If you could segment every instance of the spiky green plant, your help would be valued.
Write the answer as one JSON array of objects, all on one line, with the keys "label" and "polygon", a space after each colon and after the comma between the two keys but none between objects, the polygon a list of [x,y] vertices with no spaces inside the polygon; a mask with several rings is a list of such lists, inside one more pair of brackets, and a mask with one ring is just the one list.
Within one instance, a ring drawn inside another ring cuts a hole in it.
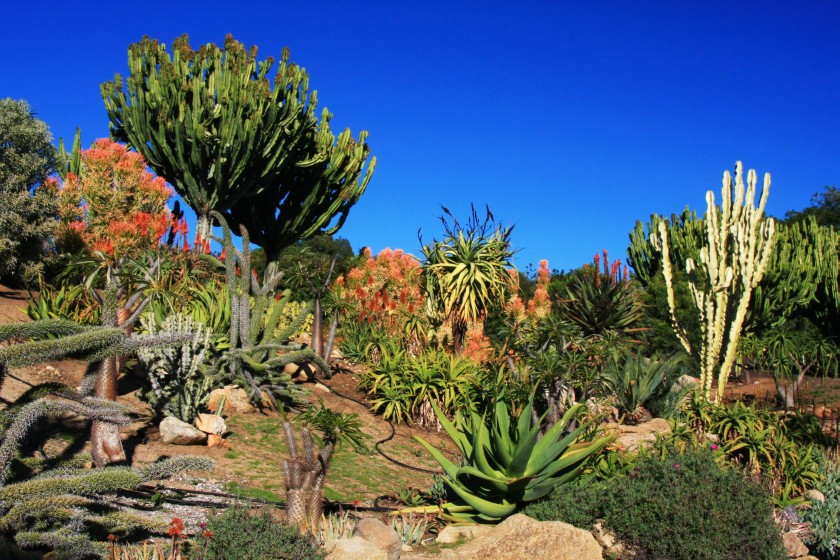
[{"label": "spiky green plant", "polygon": [[[229,227],[221,214],[212,211],[211,215],[221,224],[223,237],[217,240],[223,244],[225,255],[223,263],[211,255],[204,258],[224,267],[230,308],[230,348],[221,357],[218,364],[220,368],[226,369],[231,379],[246,389],[252,402],[261,406],[264,393],[268,395],[276,408],[276,396],[290,400],[296,400],[295,388],[290,378],[283,370],[285,364],[309,362],[316,364],[329,376],[330,372],[328,364],[311,349],[298,344],[289,344],[290,334],[298,331],[310,312],[309,307],[302,309],[297,318],[283,330],[278,331],[277,326],[282,316],[283,306],[273,302],[282,275],[274,262],[268,265],[262,285],[251,271],[250,244],[247,230],[241,226],[242,250],[238,249],[233,243]],[[290,294],[286,290],[281,296],[287,300]]]},{"label": "spiky green plant", "polygon": [[488,207],[485,219],[481,222],[473,206],[470,218],[464,227],[445,207],[444,212],[452,221],[451,225],[443,216],[441,219],[447,236],[422,247],[423,259],[422,266],[426,293],[432,309],[452,321],[453,353],[460,354],[469,321],[481,320],[487,309],[495,302],[503,301],[509,285],[509,274],[510,260],[514,253],[510,246],[511,227],[505,228],[496,222]]},{"label": "spiky green plant", "polygon": [[603,383],[616,398],[620,412],[626,415],[624,420],[630,424],[635,424],[652,414],[661,417],[671,417],[694,388],[694,384],[682,384],[677,381],[682,374],[686,358],[685,354],[676,354],[665,359],[647,358],[637,353],[627,352],[617,359],[610,360],[601,375]]},{"label": "spiky green plant", "polygon": [[156,414],[172,416],[190,424],[208,401],[213,381],[208,375],[208,368],[211,358],[211,332],[209,328],[195,321],[188,315],[175,314],[164,319],[159,328],[149,318],[141,319],[141,324],[148,334],[137,335],[141,338],[150,337],[160,334],[180,334],[192,337],[178,346],[172,346],[161,348],[144,348],[137,351],[138,358],[145,368],[150,384],[148,389],[144,388],[137,393],[140,399],[148,402]]},{"label": "spiky green plant", "polygon": [[621,276],[620,261],[609,262],[607,251],[603,252],[603,272],[601,268],[600,256],[596,254],[593,267],[584,269],[581,274],[573,278],[567,287],[566,297],[560,301],[559,309],[562,317],[579,327],[584,336],[601,335],[610,330],[627,336],[645,329],[637,326],[644,315],[641,291],[632,285],[627,278]]},{"label": "spiky green plant", "polygon": [[0,530],[14,535],[15,543],[22,548],[50,548],[54,558],[78,559],[98,557],[102,546],[92,541],[89,532],[124,534],[164,529],[162,525],[144,516],[134,516],[114,508],[106,499],[107,493],[134,488],[145,482],[167,477],[182,470],[207,470],[213,463],[204,458],[180,457],[140,468],[118,467],[88,470],[66,466],[41,472],[34,477],[21,480],[11,478],[13,463],[18,460],[18,449],[27,437],[46,437],[40,428],[40,421],[49,415],[72,414],[117,427],[130,423],[129,410],[122,404],[90,395],[99,376],[99,363],[146,347],[177,343],[185,339],[181,334],[142,338],[127,335],[123,329],[107,327],[85,327],[61,319],[0,326],[0,341],[19,341],[0,348],[0,381],[9,368],[36,364],[46,360],[67,357],[86,357],[92,362],[78,392],[56,384],[33,387],[0,414]]},{"label": "spiky green plant", "polygon": [[[583,405],[575,405],[555,424],[541,435],[542,417],[532,424],[533,399],[530,400],[514,423],[504,402],[497,402],[489,418],[473,413],[468,417],[456,412],[454,424],[435,406],[440,422],[463,456],[461,467],[448,459],[437,449],[421,438],[415,437],[432,455],[445,471],[444,481],[457,497],[457,501],[442,506],[445,514],[456,521],[479,522],[497,522],[521,509],[526,503],[542,498],[559,486],[574,481],[586,461],[614,439],[609,435],[593,441],[579,441],[582,435],[591,432],[592,426],[579,418]],[[570,429],[574,419],[578,424],[576,428]]]}]

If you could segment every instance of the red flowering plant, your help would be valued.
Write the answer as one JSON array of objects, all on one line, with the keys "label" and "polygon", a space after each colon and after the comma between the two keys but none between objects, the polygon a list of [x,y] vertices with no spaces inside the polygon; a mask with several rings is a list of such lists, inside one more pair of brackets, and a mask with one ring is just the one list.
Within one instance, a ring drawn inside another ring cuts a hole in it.
[{"label": "red flowering plant", "polygon": [[418,280],[419,260],[399,249],[393,250],[386,248],[374,257],[368,247],[363,252],[364,263],[337,278],[333,286],[333,298],[341,302],[344,312],[345,324],[360,324],[387,337],[400,339],[407,347],[418,342],[422,345],[426,322],[424,300]]},{"label": "red flowering plant", "polygon": [[59,246],[71,247],[81,245],[91,253],[99,253],[115,259],[138,254],[157,245],[173,225],[184,233],[186,224],[181,221],[174,224],[167,202],[173,193],[163,178],[155,176],[146,170],[146,162],[140,154],[129,151],[127,146],[107,139],[98,139],[93,147],[81,153],[82,162],[80,174],[68,173],[63,183],[53,177],[49,184],[58,194],[61,223],[57,236]]}]

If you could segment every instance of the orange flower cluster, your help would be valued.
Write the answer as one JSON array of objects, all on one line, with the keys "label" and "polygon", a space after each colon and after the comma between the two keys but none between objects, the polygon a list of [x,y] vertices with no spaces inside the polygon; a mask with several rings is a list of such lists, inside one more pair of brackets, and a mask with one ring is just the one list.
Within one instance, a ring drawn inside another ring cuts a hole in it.
[{"label": "orange flower cluster", "polygon": [[365,260],[362,265],[351,270],[344,276],[339,277],[333,285],[339,297],[348,304],[347,315],[357,321],[376,325],[392,335],[398,335],[405,315],[413,315],[422,309],[423,299],[420,287],[417,282],[419,277],[419,260],[399,249],[393,250],[385,248],[374,258],[369,248],[364,251]]},{"label": "orange flower cluster", "polygon": [[166,203],[173,193],[162,177],[156,177],[146,170],[146,162],[140,154],[128,150],[127,146],[107,139],[98,139],[90,150],[82,150],[82,167],[80,175],[69,173],[62,185],[57,178],[47,183],[58,195],[62,225],[59,238],[79,238],[89,251],[99,251],[117,258],[155,247],[174,223]]},{"label": "orange flower cluster", "polygon": [[516,292],[518,291],[518,276],[515,270],[511,270],[511,275],[514,281],[514,295],[510,298],[505,307],[506,313],[518,322],[522,322],[528,319],[533,319],[537,320],[545,318],[550,313],[551,305],[548,290],[548,286],[550,282],[550,273],[547,260],[543,259],[539,261],[538,276],[536,284],[536,289],[533,298],[526,303],[521,298]]},{"label": "orange flower cluster", "polygon": [[[614,285],[620,282],[629,282],[629,271],[627,265],[624,265],[622,274],[622,266],[620,260],[615,260],[610,264],[608,256],[608,252],[605,248],[603,251],[603,272],[600,271],[601,267],[601,258],[599,254],[594,254],[594,265],[593,270],[595,285],[597,288],[599,286],[602,278]],[[584,271],[588,273],[589,266],[585,264]]]}]

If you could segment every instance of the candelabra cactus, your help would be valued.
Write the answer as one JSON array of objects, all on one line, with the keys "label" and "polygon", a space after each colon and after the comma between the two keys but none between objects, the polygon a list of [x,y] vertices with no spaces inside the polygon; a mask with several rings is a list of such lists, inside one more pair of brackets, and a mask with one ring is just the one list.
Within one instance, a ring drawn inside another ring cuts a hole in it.
[{"label": "candelabra cactus", "polygon": [[[753,290],[761,280],[767,267],[773,247],[775,224],[772,218],[764,219],[763,214],[770,186],[770,175],[766,173],[759,204],[755,207],[756,175],[754,169],[748,172],[746,189],[743,179],[743,168],[741,162],[736,162],[734,192],[732,178],[728,171],[724,173],[721,206],[716,206],[713,191],[706,193],[707,211],[704,221],[706,236],[705,243],[699,254],[699,267],[693,258],[686,259],[685,265],[693,298],[700,315],[702,341],[700,350],[701,386],[706,399],[710,399],[712,382],[716,375],[718,380],[717,397],[722,398],[727,378],[734,363],[741,333]],[[673,278],[669,249],[668,232],[665,222],[660,221],[657,235],[650,234],[654,249],[661,252],[672,324],[682,345],[691,353],[692,348],[676,317]]]},{"label": "candelabra cactus", "polygon": [[[313,362],[329,375],[329,365],[311,349],[288,343],[289,335],[298,329],[310,311],[308,307],[303,309],[296,320],[285,329],[278,332],[277,327],[282,314],[283,305],[271,306],[271,300],[282,277],[275,263],[268,264],[262,286],[251,271],[250,243],[247,230],[241,226],[242,250],[234,246],[229,227],[221,214],[212,211],[211,216],[218,220],[224,234],[220,240],[224,248],[224,262],[209,256],[204,257],[225,268],[231,320],[230,333],[230,348],[221,359],[222,365],[226,365],[233,380],[247,386],[253,403],[261,405],[264,393],[274,402],[273,392],[289,393],[291,389],[290,379],[282,370],[287,363]],[[283,295],[288,299],[288,291]]]}]

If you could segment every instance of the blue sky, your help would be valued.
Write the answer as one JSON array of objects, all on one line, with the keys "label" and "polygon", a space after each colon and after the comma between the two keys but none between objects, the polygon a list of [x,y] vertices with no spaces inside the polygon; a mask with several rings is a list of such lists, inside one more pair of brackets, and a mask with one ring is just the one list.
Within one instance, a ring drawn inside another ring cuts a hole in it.
[{"label": "blue sky", "polygon": [[603,248],[623,258],[634,221],[656,213],[680,212],[686,205],[703,212],[705,190],[719,191],[722,172],[740,159],[747,167],[774,176],[767,209],[772,216],[807,206],[812,195],[827,185],[840,186],[840,56],[836,37],[840,22],[840,2],[774,2],[472,2],[257,2],[242,0],[238,2],[15,2],[5,7],[0,36],[0,96],[27,100],[56,137],[72,138],[76,125],[82,128],[84,144],[109,133],[98,84],[127,71],[127,46],[147,34],[169,45],[176,36],[188,32],[194,47],[207,42],[222,43],[226,32],[247,45],[259,45],[261,59],[289,46],[294,61],[307,68],[320,102],[334,113],[333,129],[370,130],[369,142],[379,162],[371,183],[340,233],[357,248],[368,244],[375,252],[387,246],[419,254],[418,228],[427,240],[440,234],[440,204],[465,217],[471,203],[489,206],[499,220],[513,225],[517,267],[547,257],[551,267],[568,269],[580,266]]}]

